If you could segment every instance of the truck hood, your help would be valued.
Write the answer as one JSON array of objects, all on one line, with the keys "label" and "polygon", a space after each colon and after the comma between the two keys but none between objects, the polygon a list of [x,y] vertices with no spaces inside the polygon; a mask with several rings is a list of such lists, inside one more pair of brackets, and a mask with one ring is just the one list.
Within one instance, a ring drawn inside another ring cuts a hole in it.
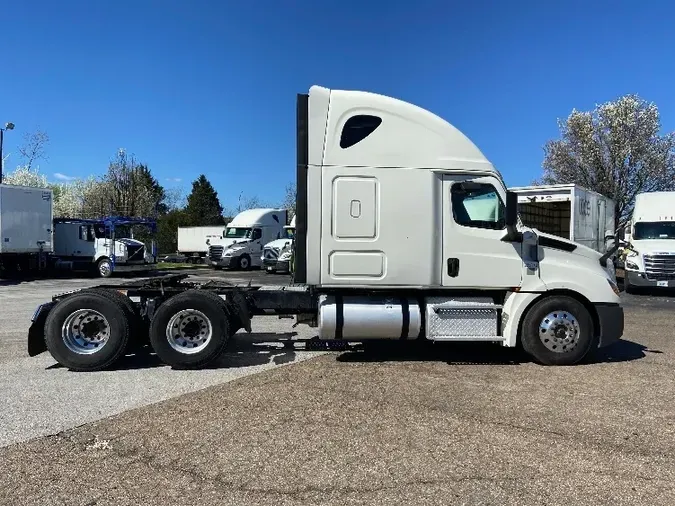
[{"label": "truck hood", "polygon": [[264,248],[279,248],[279,251],[280,250],[287,246],[291,244],[292,240],[288,239],[277,239],[266,244]]},{"label": "truck hood", "polygon": [[640,254],[660,254],[671,255],[675,254],[675,240],[671,239],[645,239],[643,240],[632,240],[631,243],[632,248],[636,249]]},{"label": "truck hood", "polygon": [[574,254],[582,256],[589,259],[598,261],[603,255],[593,249],[575,242],[555,235],[542,232],[534,228],[533,230],[539,238],[546,238],[558,242],[570,245],[574,245],[576,248],[569,254]]},{"label": "truck hood", "polygon": [[216,238],[212,239],[208,242],[208,246],[222,246],[227,249],[236,243],[241,244],[249,242],[249,239],[230,239]]}]

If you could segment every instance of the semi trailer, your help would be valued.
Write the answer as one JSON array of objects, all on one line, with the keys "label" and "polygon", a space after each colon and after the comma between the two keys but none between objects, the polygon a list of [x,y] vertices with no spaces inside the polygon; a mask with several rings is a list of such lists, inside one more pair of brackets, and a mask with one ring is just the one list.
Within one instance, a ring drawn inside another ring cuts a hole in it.
[{"label": "semi trailer", "polygon": [[211,241],[222,239],[225,230],[225,226],[222,225],[218,226],[205,226],[183,227],[178,227],[177,236],[177,251],[179,255],[184,256],[187,263],[204,263],[208,255],[208,249]]},{"label": "semi trailer", "polygon": [[90,371],[106,368],[130,350],[147,343],[163,362],[175,368],[202,368],[215,360],[226,348],[230,337],[241,329],[251,332],[251,319],[257,315],[279,315],[316,328],[317,339],[330,343],[361,342],[375,339],[434,342],[485,341],[509,348],[519,346],[538,363],[553,365],[576,364],[597,349],[612,344],[622,336],[624,318],[617,287],[607,268],[607,256],[583,245],[518,224],[518,194],[508,191],[501,174],[466,136],[448,122],[421,107],[379,94],[314,87],[297,97],[297,193],[292,285],[288,286],[231,286],[215,279],[201,284],[179,274],[120,286],[102,286],[56,295],[36,309],[28,334],[28,351],[31,356],[48,351],[57,362],[73,370]]}]

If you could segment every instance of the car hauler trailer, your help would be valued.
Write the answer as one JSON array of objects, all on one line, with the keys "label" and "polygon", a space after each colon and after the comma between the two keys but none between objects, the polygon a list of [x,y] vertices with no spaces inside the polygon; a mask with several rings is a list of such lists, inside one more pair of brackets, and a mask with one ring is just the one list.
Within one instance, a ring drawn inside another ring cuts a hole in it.
[{"label": "car hauler trailer", "polygon": [[[27,337],[30,356],[48,350],[61,365],[78,370],[96,370],[109,366],[132,346],[146,339],[163,362],[178,368],[201,368],[216,359],[225,349],[230,335],[242,328],[250,331],[250,318],[262,314],[294,315],[298,322],[316,326],[319,340],[346,342],[376,339],[491,342],[508,347],[520,345],[536,360],[545,364],[575,364],[593,350],[618,340],[623,332],[623,314],[617,287],[606,270],[607,256],[574,242],[517,225],[517,194],[507,191],[501,175],[467,137],[441,118],[412,104],[372,93],[331,90],[315,86],[297,100],[297,206],[292,287],[232,287],[214,281],[198,284],[174,276],[123,287],[100,287],[59,295],[37,308]],[[476,205],[476,201],[492,201],[492,205]]]}]

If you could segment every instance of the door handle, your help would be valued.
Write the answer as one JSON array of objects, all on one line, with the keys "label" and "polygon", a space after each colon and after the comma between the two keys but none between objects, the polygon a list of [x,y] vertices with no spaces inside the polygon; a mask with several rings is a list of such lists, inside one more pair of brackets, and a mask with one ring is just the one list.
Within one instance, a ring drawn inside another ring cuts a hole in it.
[{"label": "door handle", "polygon": [[459,272],[459,259],[457,258],[448,258],[447,261],[447,271],[449,276],[452,277],[457,277]]}]

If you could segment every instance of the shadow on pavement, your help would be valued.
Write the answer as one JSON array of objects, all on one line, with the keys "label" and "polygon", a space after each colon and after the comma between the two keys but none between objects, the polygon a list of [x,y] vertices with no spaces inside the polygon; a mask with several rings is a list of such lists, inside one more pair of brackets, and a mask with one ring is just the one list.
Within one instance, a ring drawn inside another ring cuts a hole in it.
[{"label": "shadow on pavement", "polygon": [[[256,366],[272,363],[280,365],[292,362],[296,359],[296,352],[292,346],[286,346],[283,340],[290,341],[296,334],[296,332],[280,334],[259,333],[245,334],[238,334],[231,338],[226,351],[220,359],[204,369],[223,369]],[[149,348],[145,348],[142,352],[125,356],[108,369],[113,371],[150,369],[167,366]],[[46,369],[57,369],[64,368],[60,364],[53,364]]]},{"label": "shadow on pavement", "polygon": [[[384,341],[369,343],[341,354],[336,360],[343,362],[429,361],[445,362],[451,365],[516,365],[533,362],[520,348],[505,348],[496,344],[463,342],[449,343]],[[612,345],[598,350],[583,363],[587,365],[602,363],[626,362],[642,359],[649,353],[663,353],[658,350],[651,350],[641,344],[626,340],[622,340]]]}]

